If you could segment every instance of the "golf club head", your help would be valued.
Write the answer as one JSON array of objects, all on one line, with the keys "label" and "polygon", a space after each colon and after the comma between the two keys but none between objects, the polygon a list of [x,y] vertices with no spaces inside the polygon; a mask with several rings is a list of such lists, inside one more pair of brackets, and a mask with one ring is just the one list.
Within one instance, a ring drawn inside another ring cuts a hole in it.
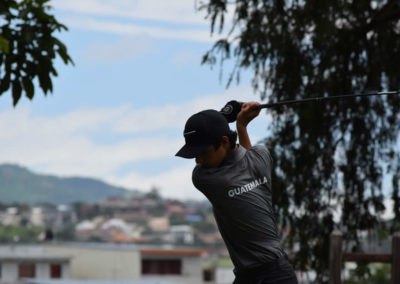
[{"label": "golf club head", "polygon": [[239,101],[231,100],[233,101],[229,101],[220,111],[225,117],[229,123],[236,121],[237,116],[240,111],[241,111],[242,103],[238,102]]}]

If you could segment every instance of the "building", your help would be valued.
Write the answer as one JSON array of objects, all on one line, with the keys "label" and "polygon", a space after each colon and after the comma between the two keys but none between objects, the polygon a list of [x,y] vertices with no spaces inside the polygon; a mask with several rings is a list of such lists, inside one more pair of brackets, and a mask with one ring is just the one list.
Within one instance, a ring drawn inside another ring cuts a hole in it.
[{"label": "building", "polygon": [[154,232],[163,233],[165,233],[169,231],[170,223],[168,218],[166,217],[155,217],[150,219],[149,224],[150,229]]},{"label": "building", "polygon": [[23,283],[32,284],[173,284],[173,283],[165,281],[157,280],[151,280],[153,281],[145,280],[139,280],[117,281],[108,281],[88,280],[90,281],[82,280],[46,280],[28,279],[24,279]]},{"label": "building", "polygon": [[19,213],[18,208],[14,207],[8,207],[5,212],[1,212],[0,217],[0,223],[5,226],[9,225],[13,226],[17,226],[20,225],[21,219],[21,217]]},{"label": "building", "polygon": [[[130,244],[92,243],[49,243],[36,245],[0,245],[0,254],[13,253],[20,258],[12,260],[15,268],[10,268],[7,263],[0,259],[4,273],[0,277],[0,281],[11,279],[9,275],[5,278],[4,272],[8,275],[12,271],[21,271],[28,268],[24,266],[18,266],[21,262],[30,263],[30,271],[34,266],[35,273],[29,272],[20,274],[12,272],[17,278],[29,277],[38,280],[51,279],[53,266],[56,262],[62,264],[60,277],[65,279],[78,280],[116,281],[137,280],[160,280],[174,284],[182,284],[186,283],[197,284],[203,283],[202,260],[207,251],[200,249],[166,246],[141,246]],[[21,261],[30,258],[29,262]]]},{"label": "building", "polygon": [[70,271],[70,263],[71,257],[66,255],[48,255],[44,254],[43,250],[39,248],[37,249],[30,248],[20,249],[13,246],[1,246],[0,251],[0,283],[18,283],[21,279],[26,278],[51,279],[68,279]]},{"label": "building", "polygon": [[166,241],[169,241],[174,243],[193,244],[194,242],[194,235],[193,228],[189,225],[175,225],[170,227],[170,231],[168,237],[167,235]]}]

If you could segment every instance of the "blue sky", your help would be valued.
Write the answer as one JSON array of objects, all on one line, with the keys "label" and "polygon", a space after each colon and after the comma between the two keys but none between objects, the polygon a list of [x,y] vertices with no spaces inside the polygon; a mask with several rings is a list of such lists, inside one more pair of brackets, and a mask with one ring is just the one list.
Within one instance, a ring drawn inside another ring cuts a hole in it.
[{"label": "blue sky", "polygon": [[[51,0],[52,12],[60,22],[70,29],[57,35],[67,46],[76,66],[65,66],[60,59],[55,62],[59,77],[53,79],[54,93],[45,97],[38,88],[32,102],[23,97],[13,109],[10,92],[0,96],[0,163],[11,163],[25,166],[38,173],[62,176],[80,176],[97,178],[118,186],[146,191],[156,186],[164,197],[202,200],[206,199],[192,185],[190,176],[195,161],[178,158],[174,156],[183,143],[182,131],[186,120],[191,114],[208,108],[219,109],[229,100],[254,101],[260,99],[251,88],[250,71],[242,73],[242,79],[239,85],[233,83],[229,89],[225,88],[231,62],[224,66],[222,80],[219,66],[211,68],[200,64],[202,56],[212,45],[219,35],[211,36],[209,22],[203,13],[194,9],[201,0]],[[264,111],[249,126],[249,133],[254,144],[266,136],[270,117]],[[392,203],[387,199],[388,214],[392,215]],[[229,11],[226,21],[231,17]]]},{"label": "blue sky", "polygon": [[[53,80],[54,88],[53,94],[46,96],[37,88],[33,101],[23,98],[13,109],[10,92],[0,96],[0,163],[12,163],[27,167],[35,172],[63,176],[83,176],[101,179],[112,184],[145,191],[157,186],[164,197],[199,199],[205,199],[191,184],[191,172],[195,161],[177,158],[173,156],[183,144],[182,131],[186,120],[191,114],[207,108],[219,109],[228,101],[232,99],[247,101],[260,99],[251,89],[249,72],[243,72],[240,84],[233,84],[229,89],[225,88],[229,65],[225,65],[221,81],[219,67],[211,68],[200,64],[202,56],[219,36],[210,36],[209,21],[195,9],[196,0],[67,0],[52,0],[53,12],[59,21],[69,27],[69,31],[60,33],[58,37],[66,44],[75,64],[66,66],[58,59],[55,66],[60,76]],[[263,112],[249,127],[250,137],[255,142],[266,136],[269,117]]]}]

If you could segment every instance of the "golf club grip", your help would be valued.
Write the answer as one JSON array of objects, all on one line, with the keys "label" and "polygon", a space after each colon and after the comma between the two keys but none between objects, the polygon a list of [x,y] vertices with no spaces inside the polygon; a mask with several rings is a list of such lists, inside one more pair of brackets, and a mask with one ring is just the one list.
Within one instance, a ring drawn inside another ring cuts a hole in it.
[{"label": "golf club grip", "polygon": [[335,96],[319,97],[305,99],[297,100],[291,100],[278,102],[274,103],[262,104],[258,106],[259,108],[260,109],[277,107],[287,105],[304,103],[311,102],[318,102],[336,99],[340,99],[354,97],[360,97],[377,96],[382,95],[399,94],[400,92],[400,91],[389,91],[385,92],[377,92],[361,93],[355,94],[339,95]]}]

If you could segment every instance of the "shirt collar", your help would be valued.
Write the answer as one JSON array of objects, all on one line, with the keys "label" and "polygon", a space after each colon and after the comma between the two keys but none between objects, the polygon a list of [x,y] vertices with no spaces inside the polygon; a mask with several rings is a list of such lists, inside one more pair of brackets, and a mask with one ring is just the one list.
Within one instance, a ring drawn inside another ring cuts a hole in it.
[{"label": "shirt collar", "polygon": [[223,165],[231,164],[236,162],[242,159],[244,156],[246,152],[246,149],[240,145],[238,145],[238,148],[228,153],[223,162]]}]

